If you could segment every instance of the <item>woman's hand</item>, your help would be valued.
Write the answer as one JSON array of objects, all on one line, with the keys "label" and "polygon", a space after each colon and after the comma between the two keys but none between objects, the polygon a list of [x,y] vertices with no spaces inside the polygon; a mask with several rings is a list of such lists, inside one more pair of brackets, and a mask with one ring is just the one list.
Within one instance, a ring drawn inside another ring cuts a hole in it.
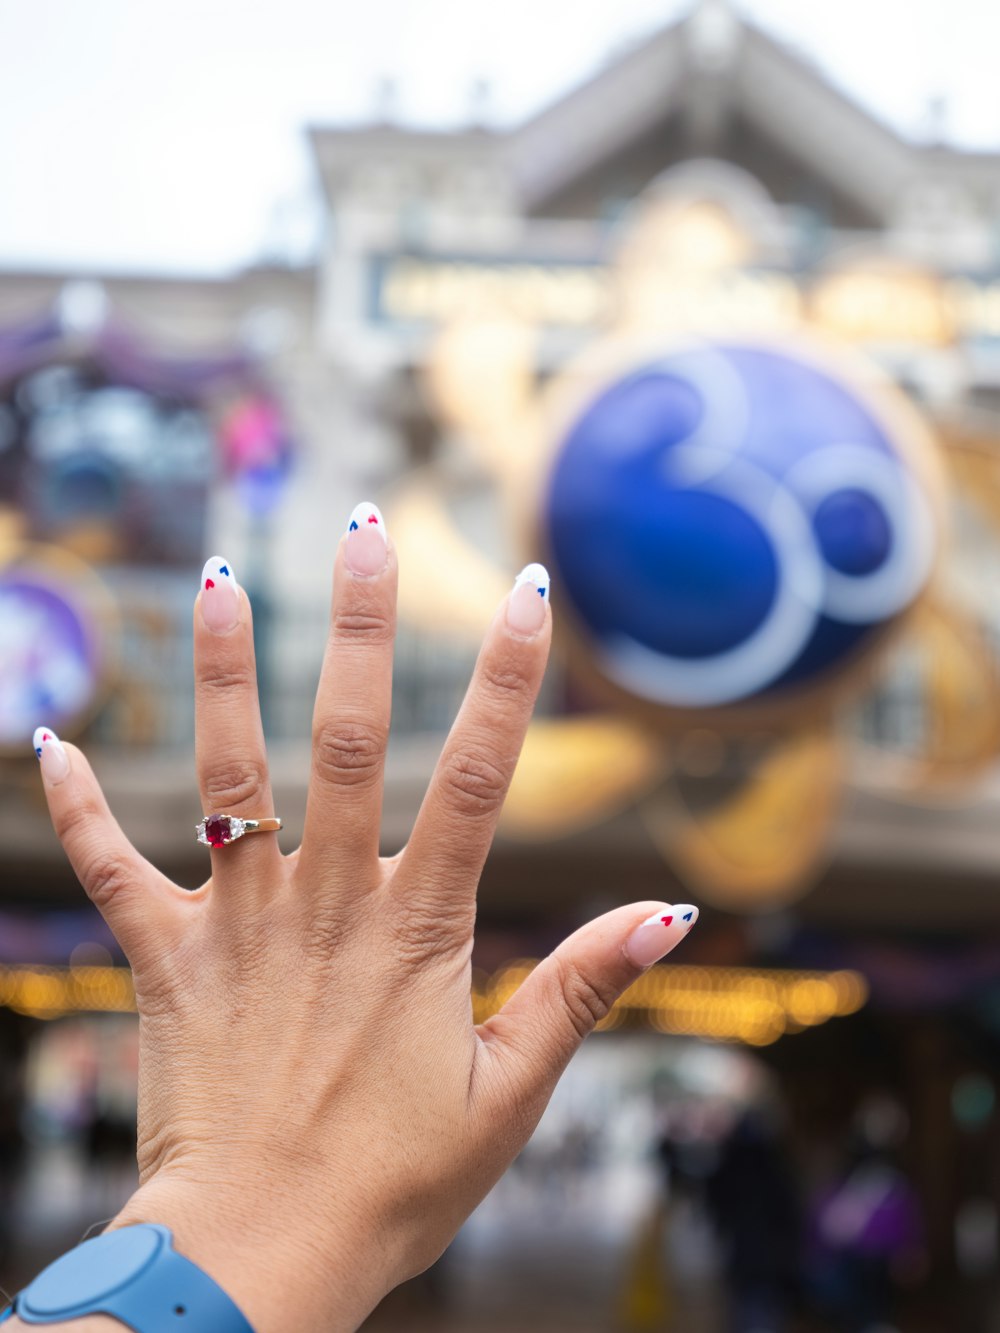
[{"label": "woman's hand", "polygon": [[[391,1287],[430,1264],[526,1142],[571,1054],[624,988],[687,932],[697,913],[649,902],[617,909],[577,932],[536,969],[501,1013],[477,1028],[471,1018],[470,971],[476,888],[545,668],[550,638],[547,575],[531,565],[492,620],[464,703],[446,743],[407,847],[393,858],[378,859],[383,770],[389,726],[397,567],[377,509],[359,505],[336,559],[330,632],[314,714],[312,765],[302,846],[284,857],[274,834],[258,833],[211,851],[212,878],[194,893],[172,884],[135,851],[114,821],[84,756],[46,731],[36,739],[52,820],[76,872],[123,947],[133,969],[141,1035],[138,1142],[139,1188],[111,1226],[157,1221],[173,1228],[176,1247],[217,1279],[261,1333],[354,1328]],[[203,808],[250,819],[274,813],[255,682],[250,605],[225,561],[208,561],[195,609],[197,770]]]}]

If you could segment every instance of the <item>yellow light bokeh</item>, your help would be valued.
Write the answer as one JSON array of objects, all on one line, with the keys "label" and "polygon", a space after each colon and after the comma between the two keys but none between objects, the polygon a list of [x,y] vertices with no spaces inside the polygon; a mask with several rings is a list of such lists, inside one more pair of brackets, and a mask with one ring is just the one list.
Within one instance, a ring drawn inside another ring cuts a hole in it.
[{"label": "yellow light bokeh", "polygon": [[[628,1023],[675,1035],[688,1035],[714,1041],[766,1045],[786,1034],[798,1032],[859,1010],[868,1000],[868,987],[863,975],[853,971],[807,972],[731,967],[660,965],[650,968],[621,997],[596,1030],[612,1031]],[[131,972],[122,966],[0,968],[0,1005],[27,1016],[48,1020],[79,1012],[135,1013],[135,1000]],[[533,959],[514,960],[490,976],[475,974],[472,990],[473,1019],[479,1024],[498,1012],[520,987],[538,963]]]}]

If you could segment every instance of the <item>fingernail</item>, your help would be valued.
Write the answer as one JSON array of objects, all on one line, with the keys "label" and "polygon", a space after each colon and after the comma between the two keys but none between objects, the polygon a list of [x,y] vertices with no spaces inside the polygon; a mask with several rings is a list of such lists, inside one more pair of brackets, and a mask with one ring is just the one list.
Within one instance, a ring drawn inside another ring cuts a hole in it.
[{"label": "fingernail", "polygon": [[664,905],[662,908],[642,922],[625,941],[625,952],[634,964],[641,967],[650,966],[668,953],[687,935],[697,922],[699,914],[698,908],[690,904]]},{"label": "fingernail", "polygon": [[236,627],[240,617],[240,603],[239,588],[231,564],[223,557],[213,556],[208,559],[203,568],[201,584],[201,614],[206,627],[212,632],[218,634],[227,633]]},{"label": "fingernail", "polygon": [[545,621],[550,582],[549,575],[544,566],[538,563],[533,563],[526,566],[517,576],[507,604],[507,623],[509,628],[520,634],[532,635],[540,630]]},{"label": "fingernail", "polygon": [[58,784],[68,776],[70,769],[69,759],[62,743],[51,728],[39,727],[33,733],[33,746],[40,765],[44,780],[52,785]]},{"label": "fingernail", "polygon": [[382,572],[388,563],[387,536],[383,517],[377,506],[369,502],[362,502],[355,507],[350,517],[345,548],[345,559],[348,567],[352,572],[363,575],[373,575]]}]

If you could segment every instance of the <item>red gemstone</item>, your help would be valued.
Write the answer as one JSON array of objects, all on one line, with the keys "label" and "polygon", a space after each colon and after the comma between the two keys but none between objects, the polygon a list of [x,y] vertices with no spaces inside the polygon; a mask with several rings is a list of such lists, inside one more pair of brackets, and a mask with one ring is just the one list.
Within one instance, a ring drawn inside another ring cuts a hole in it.
[{"label": "red gemstone", "polygon": [[213,815],[205,820],[205,836],[210,846],[219,847],[227,844],[231,839],[231,829],[229,817],[222,815]]}]

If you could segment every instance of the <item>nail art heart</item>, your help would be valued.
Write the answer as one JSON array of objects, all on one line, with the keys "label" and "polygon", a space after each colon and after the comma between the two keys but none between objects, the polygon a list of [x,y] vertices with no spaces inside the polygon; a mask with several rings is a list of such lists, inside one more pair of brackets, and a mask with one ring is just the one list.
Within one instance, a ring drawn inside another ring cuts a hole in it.
[{"label": "nail art heart", "polygon": [[208,578],[205,582],[205,588],[210,589],[215,587],[215,583],[212,579]]},{"label": "nail art heart", "polygon": [[664,926],[668,926],[672,923],[673,919],[673,915],[671,915],[661,917],[661,920]]},{"label": "nail art heart", "polygon": [[351,520],[349,527],[349,531],[354,531],[358,530],[358,524],[355,520]]},{"label": "nail art heart", "polygon": [[223,576],[229,576],[230,571],[227,565],[221,565],[219,571]]},{"label": "nail art heart", "polygon": [[684,915],[682,919],[685,921],[691,921],[693,916],[693,912],[689,912]]}]

